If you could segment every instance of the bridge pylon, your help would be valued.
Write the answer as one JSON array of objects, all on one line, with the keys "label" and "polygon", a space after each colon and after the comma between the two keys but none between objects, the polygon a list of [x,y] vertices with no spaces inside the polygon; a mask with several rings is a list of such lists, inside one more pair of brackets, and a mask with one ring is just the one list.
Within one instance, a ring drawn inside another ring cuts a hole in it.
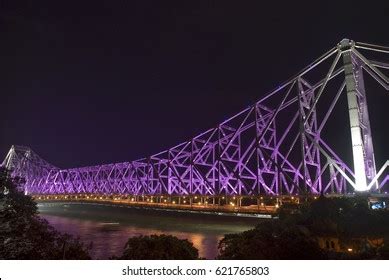
[{"label": "bridge pylon", "polygon": [[[338,47],[342,53],[346,86],[348,108],[350,127],[355,181],[354,190],[362,192],[373,190],[367,185],[372,181],[376,174],[376,170],[373,145],[368,110],[363,74],[363,62],[355,55],[354,42],[348,39],[344,39],[339,43]],[[375,183],[374,189],[377,189],[377,183]]]}]

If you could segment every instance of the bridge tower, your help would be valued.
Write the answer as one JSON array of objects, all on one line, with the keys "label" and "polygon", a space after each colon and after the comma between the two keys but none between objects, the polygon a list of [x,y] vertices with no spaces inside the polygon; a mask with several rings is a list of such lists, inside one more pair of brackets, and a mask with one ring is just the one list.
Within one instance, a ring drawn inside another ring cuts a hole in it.
[{"label": "bridge tower", "polygon": [[[344,39],[339,43],[338,48],[342,53],[344,68],[346,86],[349,117],[352,147],[353,160],[355,180],[355,190],[359,192],[374,191],[374,188],[369,188],[368,185],[372,181],[376,174],[376,169],[370,124],[362,69],[363,63],[354,53],[354,41],[348,39]],[[377,182],[374,187],[378,188]]]}]

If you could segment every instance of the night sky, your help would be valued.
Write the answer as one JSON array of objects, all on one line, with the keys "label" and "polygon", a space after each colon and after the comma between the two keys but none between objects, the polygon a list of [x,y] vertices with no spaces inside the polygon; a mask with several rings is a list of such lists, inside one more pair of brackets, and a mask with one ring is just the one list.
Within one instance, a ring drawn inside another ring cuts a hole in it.
[{"label": "night sky", "polygon": [[[213,126],[253,103],[346,37],[354,40],[389,46],[388,8],[369,1],[355,1],[332,4],[328,1],[310,1],[306,3],[295,1],[86,1],[0,1],[0,113],[0,158],[4,157],[12,144],[29,146],[43,158],[55,165],[63,168],[133,160],[144,157],[184,141]],[[388,134],[384,120],[389,117],[383,106],[388,105],[388,95],[368,96],[370,104],[374,104],[375,120],[381,120],[374,131],[377,144],[384,146]],[[381,150],[380,158],[387,158],[387,149],[376,147]]]}]

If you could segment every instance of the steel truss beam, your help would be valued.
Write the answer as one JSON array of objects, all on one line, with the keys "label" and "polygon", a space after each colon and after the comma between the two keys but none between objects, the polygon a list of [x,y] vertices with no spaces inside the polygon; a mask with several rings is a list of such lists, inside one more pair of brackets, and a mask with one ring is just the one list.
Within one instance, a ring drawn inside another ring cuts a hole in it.
[{"label": "steel truss beam", "polygon": [[[218,125],[189,140],[169,149],[146,158],[135,161],[78,168],[62,169],[53,166],[43,160],[27,147],[12,146],[2,165],[12,170],[12,176],[25,178],[24,190],[28,194],[76,194],[89,193],[93,194],[166,195],[246,196],[295,194],[346,193],[352,192],[362,185],[368,190],[380,191],[388,181],[387,162],[377,174],[376,171],[363,76],[363,70],[387,90],[389,89],[389,78],[380,70],[389,68],[388,63],[369,60],[359,51],[367,51],[389,54],[389,48],[343,40],[340,44],[326,53],[296,75],[254,104]],[[353,133],[352,143],[355,167],[351,168],[327,141],[323,133],[342,94],[347,94]],[[327,102],[321,101],[326,97]],[[311,77],[315,71],[315,78]]]}]

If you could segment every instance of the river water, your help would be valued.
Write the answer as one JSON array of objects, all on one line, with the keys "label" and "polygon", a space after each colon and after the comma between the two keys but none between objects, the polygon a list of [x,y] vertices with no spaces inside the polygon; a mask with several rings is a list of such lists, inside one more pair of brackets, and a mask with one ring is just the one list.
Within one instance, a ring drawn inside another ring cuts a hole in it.
[{"label": "river water", "polygon": [[129,237],[154,234],[170,234],[182,239],[188,239],[199,251],[200,258],[213,259],[218,255],[218,242],[225,234],[241,232],[252,228],[261,221],[257,218],[222,216],[216,215],[149,209],[143,209],[120,206],[115,206],[92,204],[54,203],[56,204],[43,203],[38,205],[41,217],[45,218],[52,225],[61,232],[79,236],[83,242],[88,244],[92,242],[91,256],[95,259],[107,259],[113,255],[120,256]]}]

